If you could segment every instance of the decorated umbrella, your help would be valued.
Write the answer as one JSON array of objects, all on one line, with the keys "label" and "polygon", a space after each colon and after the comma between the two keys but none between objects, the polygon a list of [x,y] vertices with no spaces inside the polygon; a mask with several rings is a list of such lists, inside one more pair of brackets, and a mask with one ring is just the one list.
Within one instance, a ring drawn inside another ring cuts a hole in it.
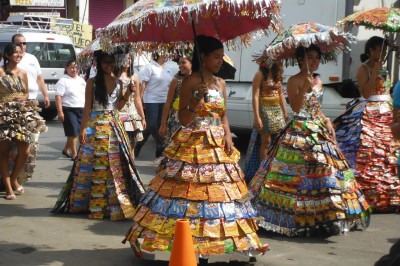
[{"label": "decorated umbrella", "polygon": [[[92,61],[95,57],[97,53],[104,50],[98,37],[91,42],[78,54],[77,59],[78,63],[84,68],[91,67]],[[118,67],[125,64],[127,55],[133,55],[136,51],[132,47],[130,43],[124,43],[120,44],[108,45],[107,53],[116,55],[116,61]]]},{"label": "decorated umbrella", "polygon": [[111,39],[113,43],[118,42],[133,42],[141,48],[147,50],[158,50],[164,47],[169,49],[187,45],[187,41],[193,41],[195,35],[206,35],[215,37],[222,41],[234,44],[234,42],[228,42],[240,36],[243,43],[249,40],[248,34],[258,32],[264,34],[268,33],[269,29],[276,31],[281,27],[279,14],[280,0],[192,0],[188,1],[178,0],[173,1],[165,0],[140,0],[124,11],[106,27],[97,30],[97,36],[103,39]]},{"label": "decorated umbrella", "polygon": [[[337,26],[347,30],[352,26],[363,26],[369,29],[379,29],[384,31],[388,45],[392,50],[398,50],[399,48],[394,41],[389,38],[388,33],[395,33],[400,32],[400,9],[392,7],[378,7],[380,8],[375,8],[359,11],[352,14],[337,22]],[[384,50],[382,46],[381,55]]]},{"label": "decorated umbrella", "polygon": [[355,25],[358,26],[363,26],[370,29],[380,29],[386,32],[399,32],[400,28],[400,9],[391,7],[379,7],[381,8],[376,8],[359,11],[352,14],[337,22],[337,26],[347,27]]},{"label": "decorated umbrella", "polygon": [[335,60],[338,54],[347,49],[350,43],[355,38],[349,33],[338,33],[334,28],[313,22],[304,23],[294,24],[280,34],[267,46],[262,55],[254,60],[259,64],[269,64],[276,60],[284,60],[286,65],[296,65],[296,51],[298,47],[302,47],[306,48],[315,45],[319,47],[322,53],[322,63],[332,60]]}]

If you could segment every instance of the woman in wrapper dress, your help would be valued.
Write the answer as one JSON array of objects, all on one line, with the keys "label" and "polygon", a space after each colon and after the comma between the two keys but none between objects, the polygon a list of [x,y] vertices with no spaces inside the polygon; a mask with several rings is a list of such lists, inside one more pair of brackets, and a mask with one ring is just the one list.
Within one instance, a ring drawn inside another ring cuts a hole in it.
[{"label": "woman in wrapper dress", "polygon": [[189,56],[181,56],[178,61],[179,71],[172,80],[169,87],[167,98],[163,111],[162,118],[159,131],[159,135],[165,138],[168,144],[171,137],[180,127],[178,116],[179,100],[179,95],[183,79],[190,74],[192,69],[192,65],[191,60]]},{"label": "woman in wrapper dress", "polygon": [[123,85],[123,94],[128,90],[133,90],[126,104],[120,111],[120,117],[124,124],[125,131],[128,134],[132,151],[132,155],[134,155],[134,148],[137,142],[143,140],[142,130],[146,127],[146,122],[143,107],[138,88],[139,88],[139,76],[135,73],[131,74],[131,59],[129,55],[124,54],[119,56],[121,59],[121,66],[118,72],[118,77],[121,81]]},{"label": "woman in wrapper dress", "polygon": [[134,217],[134,222],[126,236],[137,256],[142,257],[142,250],[152,252],[157,250],[166,251],[170,249],[173,241],[174,226],[177,220],[181,218],[189,219],[191,226],[195,252],[204,259],[211,254],[221,254],[232,253],[236,251],[251,255],[265,252],[268,245],[262,245],[256,233],[257,227],[255,220],[256,213],[249,200],[243,197],[248,192],[243,173],[238,164],[239,152],[234,148],[225,109],[226,86],[224,80],[214,76],[222,65],[224,52],[222,43],[213,37],[203,36],[197,37],[201,63],[196,52],[193,56],[193,73],[183,80],[180,96],[178,116],[182,127],[171,138],[171,142],[164,152],[159,165],[156,175],[149,185],[148,190],[141,201]]},{"label": "woman in wrapper dress", "polygon": [[246,155],[245,166],[244,172],[246,177],[246,181],[249,182],[252,178],[260,165],[260,163],[264,158],[271,143],[271,138],[276,137],[285,126],[288,116],[285,104],[285,99],[282,88],[282,63],[277,61],[271,67],[260,64],[259,70],[254,76],[252,85],[253,87],[253,97],[254,129],[250,141]]},{"label": "woman in wrapper dress", "polygon": [[87,81],[85,96],[85,102],[79,139],[81,144],[77,157],[67,181],[61,191],[52,213],[59,213],[65,212],[74,213],[89,213],[89,218],[101,219],[109,215],[112,220],[119,220],[132,217],[138,202],[144,192],[144,188],[134,165],[128,138],[120,121],[118,110],[124,106],[132,93],[132,88],[122,94],[122,83],[114,75],[115,60],[114,56],[103,53],[97,56],[97,73],[95,77]]},{"label": "woman in wrapper dress", "polygon": [[294,113],[294,117],[280,136],[272,146],[250,184],[254,196],[254,203],[260,216],[265,218],[258,224],[265,229],[292,236],[305,234],[309,236],[315,229],[327,234],[338,233],[345,230],[349,222],[361,220],[365,226],[365,219],[368,215],[369,206],[365,199],[354,178],[353,171],[336,144],[334,130],[330,121],[320,110],[320,99],[323,93],[321,80],[314,73],[318,68],[321,57],[321,50],[312,44],[309,48],[299,47],[296,54],[300,69],[299,73],[293,76],[288,80],[287,89],[290,105]]},{"label": "woman in wrapper dress", "polygon": [[350,164],[356,171],[356,178],[364,192],[367,199],[374,211],[392,211],[400,208],[400,197],[398,188],[400,185],[397,166],[397,155],[400,142],[391,135],[391,126],[393,118],[390,91],[390,80],[382,67],[382,62],[386,55],[386,46],[383,38],[374,35],[365,43],[365,53],[360,56],[362,64],[359,68],[357,74],[358,86],[362,97],[353,101],[345,112],[334,121],[338,143]]},{"label": "woman in wrapper dress", "polygon": [[[37,101],[28,101],[27,78],[27,74],[16,66],[22,60],[22,47],[18,44],[7,44],[4,50],[4,66],[0,70],[0,166],[0,174],[6,190],[6,200],[16,200],[15,192],[22,195],[25,191],[19,182],[18,178],[28,158],[30,149],[30,144],[35,141],[35,134],[46,130],[45,122],[38,114],[39,109]],[[11,143],[15,143],[17,152],[15,162],[12,168],[9,167],[10,149]]]}]

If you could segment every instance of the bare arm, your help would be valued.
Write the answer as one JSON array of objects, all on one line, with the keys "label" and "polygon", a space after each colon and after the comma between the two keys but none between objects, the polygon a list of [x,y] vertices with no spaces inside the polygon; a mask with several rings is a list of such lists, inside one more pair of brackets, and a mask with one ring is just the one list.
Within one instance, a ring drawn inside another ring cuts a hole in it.
[{"label": "bare arm", "polygon": [[133,86],[135,86],[134,91],[135,91],[134,96],[134,103],[136,108],[139,115],[142,119],[142,123],[144,130],[146,127],[145,114],[144,112],[141,95],[140,94],[140,86],[139,79],[137,75],[134,75],[133,78],[134,82]]},{"label": "bare arm", "polygon": [[44,79],[42,75],[38,75],[37,77],[37,81],[36,81],[42,94],[44,98],[45,109],[46,107],[47,109],[50,105],[50,103],[49,99],[46,85]]},{"label": "bare arm", "polygon": [[62,108],[62,97],[60,95],[56,95],[55,98],[55,102],[57,110],[58,116],[58,120],[62,122],[64,121],[64,116]]},{"label": "bare arm", "polygon": [[285,96],[284,97],[282,86],[279,90],[280,101],[280,105],[284,115],[286,121],[287,120],[289,119],[286,107],[286,103]]},{"label": "bare arm", "polygon": [[259,111],[259,97],[261,85],[263,79],[263,75],[261,71],[258,71],[253,78],[252,87],[252,94],[253,92],[252,101],[254,117],[254,126],[257,130],[261,130],[263,126],[261,118]]},{"label": "bare arm", "polygon": [[177,78],[174,77],[171,82],[169,86],[166,102],[163,109],[161,124],[160,126],[159,133],[160,136],[164,137],[166,134],[167,121],[169,113],[173,103],[174,97],[175,92],[178,84],[178,82]]},{"label": "bare arm", "polygon": [[382,68],[382,64],[380,61],[376,62],[370,76],[368,72],[369,70],[367,66],[363,65],[360,66],[357,72],[357,79],[361,96],[365,98],[369,98],[371,95],[374,89],[376,81],[377,76],[378,77],[380,69]]},{"label": "bare arm", "polygon": [[[225,148],[228,152],[230,155],[233,151],[234,145],[233,146],[232,135],[230,129],[230,127],[227,115],[225,113],[222,118],[222,122],[225,133],[225,137],[224,135],[225,141]],[[219,80],[220,88],[223,93],[224,101],[226,103],[227,103],[226,98],[226,82],[222,79],[218,78]]]}]

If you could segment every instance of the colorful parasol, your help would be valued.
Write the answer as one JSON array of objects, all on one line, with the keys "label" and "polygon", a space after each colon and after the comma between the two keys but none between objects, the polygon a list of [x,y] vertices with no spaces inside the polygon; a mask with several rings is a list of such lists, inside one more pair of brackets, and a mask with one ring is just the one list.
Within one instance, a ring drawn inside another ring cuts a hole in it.
[{"label": "colorful parasol", "polygon": [[259,64],[267,64],[271,63],[275,60],[284,60],[287,65],[296,65],[296,51],[298,47],[309,47],[312,45],[316,45],[321,49],[322,55],[321,62],[323,63],[327,61],[335,60],[338,54],[344,50],[349,49],[350,42],[354,41],[354,37],[349,33],[338,33],[334,28],[313,22],[305,23],[294,24],[280,34],[267,46],[262,55],[254,60]]},{"label": "colorful parasol", "polygon": [[186,41],[193,41],[194,37],[193,27],[194,25],[197,35],[206,35],[215,37],[224,42],[232,40],[239,36],[242,36],[242,42],[246,42],[249,33],[260,32],[265,35],[271,29],[275,31],[279,30],[281,26],[279,13],[280,11],[280,0],[190,0],[186,1],[180,0],[160,0],[156,1],[152,0],[139,0],[120,14],[115,20],[110,23],[107,27],[97,30],[97,37],[112,39],[112,43],[121,42],[133,42],[144,50],[159,49],[165,46],[169,49],[181,45],[186,45]]},{"label": "colorful parasol", "polygon": [[376,8],[359,11],[352,14],[337,22],[337,26],[344,27],[352,26],[354,25],[359,26],[363,26],[370,29],[380,29],[387,32],[400,32],[400,9],[392,7],[379,7],[381,8]]}]

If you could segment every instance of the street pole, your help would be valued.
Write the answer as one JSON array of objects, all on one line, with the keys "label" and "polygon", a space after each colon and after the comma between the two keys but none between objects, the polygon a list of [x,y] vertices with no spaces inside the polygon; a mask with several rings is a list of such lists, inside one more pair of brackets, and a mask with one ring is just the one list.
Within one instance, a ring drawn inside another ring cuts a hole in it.
[{"label": "street pole", "polygon": [[[351,57],[350,53],[343,53],[343,62],[342,77],[342,81],[347,79],[351,79],[350,74]],[[346,1],[345,12],[345,16],[347,16],[353,13],[354,11],[354,0],[348,0]]]}]

